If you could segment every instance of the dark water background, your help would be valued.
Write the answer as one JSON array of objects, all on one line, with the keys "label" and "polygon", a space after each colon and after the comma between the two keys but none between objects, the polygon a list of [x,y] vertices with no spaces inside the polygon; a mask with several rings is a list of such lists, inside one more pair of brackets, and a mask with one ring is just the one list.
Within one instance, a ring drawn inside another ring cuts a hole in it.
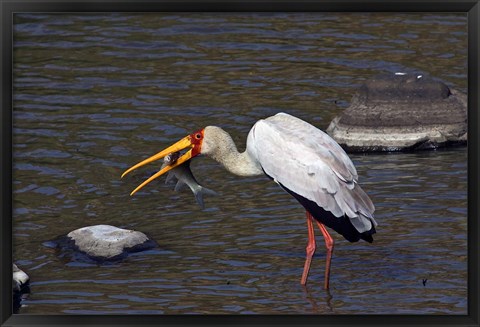
[{"label": "dark water background", "polygon": [[[306,290],[300,286],[307,236],[304,211],[294,200],[266,178],[241,178],[230,175],[209,159],[200,158],[191,165],[200,182],[222,194],[217,198],[205,198],[206,210],[199,209],[189,189],[176,194],[161,178],[131,198],[128,193],[157,168],[155,164],[121,180],[119,175],[130,166],[193,131],[213,123],[229,131],[242,151],[250,127],[259,119],[284,110],[325,130],[331,119],[347,107],[356,88],[366,79],[384,72],[419,72],[437,77],[450,86],[467,92],[467,17],[463,14],[371,14],[299,13],[171,14],[15,14],[14,51],[14,262],[31,276],[31,293],[19,313],[51,314],[242,313],[269,314],[467,314],[467,148],[400,154],[350,155],[359,172],[360,183],[375,202],[378,228],[374,244],[348,242],[333,232],[336,244],[333,260],[330,292],[323,291],[324,251],[321,236]],[[99,265],[71,260],[47,246],[48,241],[82,226],[108,224],[145,232],[159,243],[159,248],[132,255],[116,264]]]}]

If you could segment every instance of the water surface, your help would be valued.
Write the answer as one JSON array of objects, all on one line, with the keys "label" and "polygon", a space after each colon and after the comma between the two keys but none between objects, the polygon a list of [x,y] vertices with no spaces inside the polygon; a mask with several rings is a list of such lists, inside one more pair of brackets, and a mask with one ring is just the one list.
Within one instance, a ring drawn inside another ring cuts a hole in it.
[{"label": "water surface", "polygon": [[[219,197],[205,197],[206,209],[201,211],[189,190],[177,193],[160,178],[131,198],[128,193],[160,166],[152,165],[120,180],[123,170],[205,125],[216,124],[229,132],[242,151],[248,131],[257,120],[284,110],[325,130],[331,119],[347,107],[356,88],[365,80],[380,73],[401,71],[427,73],[464,92],[467,87],[467,15],[453,14],[218,13],[168,14],[15,14],[14,51],[14,204],[14,261],[31,276],[31,293],[19,313],[33,314],[225,314],[467,314],[467,148],[414,153],[350,155],[358,170],[360,183],[376,205],[377,232],[374,243],[350,243],[333,232],[336,244],[332,265],[331,291],[322,290],[325,253],[320,235],[307,289],[300,286],[307,234],[304,212],[298,203],[265,177],[239,178],[228,174],[208,158],[195,159],[191,166],[200,183],[220,193]],[[49,241],[74,229],[95,224],[107,224],[143,231],[158,242],[159,248],[131,255],[121,262],[99,265],[64,256],[48,246]]]}]

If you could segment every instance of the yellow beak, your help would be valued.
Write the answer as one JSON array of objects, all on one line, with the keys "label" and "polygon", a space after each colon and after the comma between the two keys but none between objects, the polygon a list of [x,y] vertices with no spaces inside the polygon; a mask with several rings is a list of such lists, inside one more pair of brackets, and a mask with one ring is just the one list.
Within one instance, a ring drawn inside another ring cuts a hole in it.
[{"label": "yellow beak", "polygon": [[[152,162],[160,159],[166,156],[171,153],[179,151],[189,147],[193,147],[191,140],[191,136],[187,136],[171,146],[148,158],[138,163],[125,171],[121,176],[122,179],[126,174],[140,167]],[[146,180],[130,193],[130,196],[134,194],[146,185],[155,179],[159,177],[170,170],[182,164],[188,160],[192,157],[192,150],[190,149],[172,164],[166,166],[155,174]]]}]

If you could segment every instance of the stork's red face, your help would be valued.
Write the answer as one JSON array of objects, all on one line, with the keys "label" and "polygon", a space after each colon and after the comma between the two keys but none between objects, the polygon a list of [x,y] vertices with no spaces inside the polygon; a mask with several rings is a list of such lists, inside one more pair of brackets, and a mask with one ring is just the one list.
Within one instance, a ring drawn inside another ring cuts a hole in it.
[{"label": "stork's red face", "polygon": [[187,148],[191,148],[187,152],[180,157],[172,164],[166,166],[141,184],[134,190],[129,194],[132,195],[149,183],[153,180],[157,178],[170,170],[182,164],[186,161],[196,156],[201,153],[202,144],[204,136],[204,128],[183,138],[174,144],[169,147],[150,157],[138,163],[127,170],[122,174],[122,178],[127,174],[132,171],[140,167],[152,162],[160,159],[166,156],[171,153],[183,150]]}]

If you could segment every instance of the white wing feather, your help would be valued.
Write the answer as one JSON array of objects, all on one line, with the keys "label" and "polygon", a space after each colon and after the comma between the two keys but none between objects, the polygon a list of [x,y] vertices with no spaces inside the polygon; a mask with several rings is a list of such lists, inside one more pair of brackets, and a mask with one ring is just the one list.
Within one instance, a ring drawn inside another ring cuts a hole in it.
[{"label": "white wing feather", "polygon": [[331,212],[337,217],[347,215],[354,226],[361,233],[369,230],[377,225],[372,215],[375,209],[370,199],[357,183],[358,177],[357,172],[351,160],[345,152],[330,136],[306,122],[290,115],[283,113],[279,114],[257,122],[251,130],[247,144],[247,150],[258,160],[265,172],[275,180],[290,190],[316,203],[325,209]]}]

